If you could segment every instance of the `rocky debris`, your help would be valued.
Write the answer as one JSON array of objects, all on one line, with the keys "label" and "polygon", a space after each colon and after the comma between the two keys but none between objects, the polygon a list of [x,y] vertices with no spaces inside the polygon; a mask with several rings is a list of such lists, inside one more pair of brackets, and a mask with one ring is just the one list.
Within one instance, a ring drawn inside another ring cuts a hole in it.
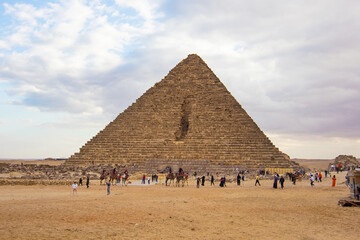
[{"label": "rocky debris", "polygon": [[340,156],[336,157],[333,163],[329,164],[329,168],[331,168],[331,165],[334,165],[336,168],[340,163],[341,165],[343,170],[348,170],[354,168],[358,166],[360,166],[360,162],[357,159],[357,158],[351,155],[338,155]]}]

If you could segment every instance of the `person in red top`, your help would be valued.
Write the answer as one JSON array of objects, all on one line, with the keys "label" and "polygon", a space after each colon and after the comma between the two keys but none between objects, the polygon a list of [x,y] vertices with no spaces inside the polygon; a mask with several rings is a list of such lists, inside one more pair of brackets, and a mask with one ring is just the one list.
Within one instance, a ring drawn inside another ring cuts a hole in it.
[{"label": "person in red top", "polygon": [[145,177],[146,179],[145,173],[142,178],[142,184],[145,184]]},{"label": "person in red top", "polygon": [[322,176],[321,171],[318,175],[319,181],[322,182]]}]

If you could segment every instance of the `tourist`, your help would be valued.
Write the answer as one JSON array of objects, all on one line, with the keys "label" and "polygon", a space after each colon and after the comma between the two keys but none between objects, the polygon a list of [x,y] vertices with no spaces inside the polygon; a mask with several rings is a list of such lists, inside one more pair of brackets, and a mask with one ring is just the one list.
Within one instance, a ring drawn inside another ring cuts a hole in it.
[{"label": "tourist", "polygon": [[346,186],[349,186],[350,178],[349,180],[348,172],[345,177],[346,181]]},{"label": "tourist", "polygon": [[319,182],[322,182],[322,176],[321,171],[318,176],[319,180]]},{"label": "tourist", "polygon": [[325,172],[325,178],[327,178],[328,171],[326,169]]},{"label": "tourist", "polygon": [[219,186],[222,187],[224,187],[225,183],[225,177],[221,177]]},{"label": "tourist", "polygon": [[107,195],[110,195],[110,188],[111,184],[109,180],[106,182],[107,188]]},{"label": "tourist", "polygon": [[148,178],[148,184],[150,184],[150,175]]},{"label": "tourist", "polygon": [[276,189],[277,189],[278,177],[277,173],[275,173],[274,177],[273,188]]},{"label": "tourist", "polygon": [[336,183],[336,175],[333,175],[332,180],[332,187],[335,187]]},{"label": "tourist", "polygon": [[76,182],[75,181],[72,185],[73,191],[73,195],[76,193],[77,196],[77,188],[78,186]]},{"label": "tourist", "polygon": [[199,188],[200,182],[200,177],[197,177],[196,181],[197,179],[197,188]]},{"label": "tourist", "polygon": [[311,176],[310,179],[310,183],[312,188],[314,185],[314,176]]},{"label": "tourist", "polygon": [[87,177],[86,184],[87,188],[89,188],[90,176],[88,174]]},{"label": "tourist", "polygon": [[245,177],[243,172],[242,174],[243,174],[241,178],[242,182],[243,187],[244,185],[244,181]]},{"label": "tourist", "polygon": [[118,172],[117,175],[117,185],[119,185],[120,184],[121,176],[120,172]]},{"label": "tourist", "polygon": [[285,188],[284,187],[284,182],[285,180],[283,176],[281,176],[279,181],[281,186],[281,189]]},{"label": "tourist", "polygon": [[142,178],[142,183],[140,184],[145,184],[145,177],[146,179],[145,173]]},{"label": "tourist", "polygon": [[317,181],[319,181],[318,178],[318,173],[315,173],[315,181],[319,182]]},{"label": "tourist", "polygon": [[80,177],[79,182],[79,187],[81,185],[82,186],[83,185],[83,181],[82,177]]},{"label": "tourist", "polygon": [[122,177],[122,184],[125,185],[126,185],[126,176],[128,176],[124,173]]},{"label": "tourist", "polygon": [[255,186],[257,186],[258,183],[260,187],[261,185],[259,181],[259,175],[257,175],[256,178]]},{"label": "tourist", "polygon": [[211,175],[211,186],[213,186],[214,185],[215,187],[214,181],[214,177],[215,176]]},{"label": "tourist", "polygon": [[240,172],[239,174],[238,172],[237,179],[237,185],[240,186],[241,182]]},{"label": "tourist", "polygon": [[201,185],[204,186],[205,180],[205,175],[203,175],[201,179],[202,181]]},{"label": "tourist", "polygon": [[226,177],[224,175],[223,179],[224,187],[226,187]]}]

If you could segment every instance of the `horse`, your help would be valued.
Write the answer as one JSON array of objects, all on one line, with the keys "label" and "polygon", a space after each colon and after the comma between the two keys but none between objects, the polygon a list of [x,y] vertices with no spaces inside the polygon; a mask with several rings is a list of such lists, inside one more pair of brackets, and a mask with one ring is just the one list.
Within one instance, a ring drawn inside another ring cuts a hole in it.
[{"label": "horse", "polygon": [[176,178],[174,173],[169,173],[168,175],[167,173],[166,179],[166,183],[165,181],[167,187],[167,183],[169,179],[170,181],[169,185],[170,187],[172,181],[174,184],[174,179]]},{"label": "horse", "polygon": [[122,177],[122,185],[123,185],[127,186],[127,182],[129,177],[129,174],[125,173],[124,173]]},{"label": "horse", "polygon": [[296,184],[296,180],[299,179],[301,182],[302,178],[302,174],[300,172],[299,175],[292,173],[287,172],[286,175],[287,176],[290,178],[288,179],[292,181],[294,185]]},{"label": "horse", "polygon": [[100,176],[100,185],[102,185],[102,181],[105,180],[106,183],[108,177],[108,173],[104,171]]}]

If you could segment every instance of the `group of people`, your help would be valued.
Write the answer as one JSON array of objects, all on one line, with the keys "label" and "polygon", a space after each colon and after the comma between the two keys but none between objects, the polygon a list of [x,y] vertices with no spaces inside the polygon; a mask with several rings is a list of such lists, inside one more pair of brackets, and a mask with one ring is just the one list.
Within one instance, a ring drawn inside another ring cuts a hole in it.
[{"label": "group of people", "polygon": [[[317,183],[318,182],[322,182],[322,174],[321,172],[313,174],[311,171],[309,175],[310,179],[309,177],[310,182],[310,186],[313,187],[316,180]],[[327,177],[328,173],[331,178],[332,180],[332,187],[335,187],[336,183],[336,176],[335,174],[331,177],[331,173],[330,173],[326,171],[325,172],[325,177]]]},{"label": "group of people", "polygon": [[[279,182],[281,189],[283,189],[285,180],[284,176],[280,176],[278,173],[274,173],[273,188],[277,190]],[[314,174],[310,171],[309,178],[311,187],[313,187],[315,182],[322,182],[323,177],[321,172],[317,172]],[[197,177],[196,172],[192,175],[196,177],[196,184],[197,188],[201,186],[205,186],[205,175]],[[149,175],[146,179],[145,173],[142,177],[142,184],[146,184],[146,180],[148,184],[150,184],[150,180],[158,182],[158,177],[155,173],[151,177],[151,179]],[[78,186],[83,186],[83,180],[81,177],[78,182],[72,183],[73,195],[77,195],[77,190]],[[244,183],[245,179],[244,174],[240,175],[240,171],[237,175],[236,180],[237,185],[240,186],[242,180]],[[120,183],[122,177],[120,173],[114,168],[111,173],[113,176],[117,175],[118,183]],[[219,187],[226,187],[226,180],[225,176],[220,178]],[[255,186],[261,186],[259,174],[257,174],[255,180]],[[107,195],[110,195],[110,188],[111,184],[110,180],[106,180],[107,190]],[[210,178],[211,186],[215,186],[215,177],[211,174]],[[332,177],[332,187],[335,187],[336,183],[336,177],[334,174]],[[90,175],[87,175],[86,180],[86,185],[89,189],[90,181]],[[331,173],[325,170],[325,178],[328,174],[331,178]],[[128,170],[124,170],[124,175],[128,176]],[[296,178],[292,176],[289,174],[289,179]],[[106,175],[106,171],[104,170],[102,175]],[[293,183],[295,184],[294,180],[292,179]],[[208,175],[209,177],[209,172]],[[348,183],[348,179],[347,180]]]},{"label": "group of people", "polygon": [[276,190],[279,181],[281,188],[282,190],[284,187],[285,178],[283,176],[279,176],[279,174],[275,172],[274,177],[273,188],[275,188]]},{"label": "group of people", "polygon": [[[72,187],[73,191],[73,195],[77,195],[77,190],[78,186],[82,186],[83,184],[83,180],[81,176],[78,183],[75,181],[73,182]],[[90,182],[90,175],[87,175],[86,181],[86,185],[88,189],[89,188]]]}]

